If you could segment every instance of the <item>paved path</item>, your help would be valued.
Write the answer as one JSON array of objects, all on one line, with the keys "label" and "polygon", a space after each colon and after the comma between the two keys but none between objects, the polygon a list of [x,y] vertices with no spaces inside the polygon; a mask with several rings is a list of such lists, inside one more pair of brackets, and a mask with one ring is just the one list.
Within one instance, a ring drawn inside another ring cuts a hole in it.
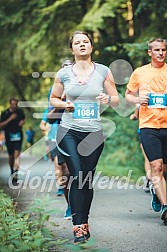
[{"label": "paved path", "polygon": [[[128,189],[118,189],[118,181],[116,181],[112,187],[112,189],[99,189],[99,181],[95,185],[95,193],[90,216],[90,223],[92,239],[90,243],[84,251],[92,251],[125,252],[129,252],[133,251],[138,252],[167,252],[167,227],[162,224],[159,213],[155,213],[150,207],[151,197],[149,193],[145,193],[142,189],[136,189],[135,185],[129,185]],[[55,208],[62,210],[50,218],[59,226],[55,228],[56,234],[62,238],[68,239],[70,244],[72,244],[73,239],[71,231],[72,226],[71,221],[64,221],[63,218],[64,212],[66,205],[64,197],[57,197],[55,193],[56,191],[56,184],[51,185],[51,179],[47,180],[46,186],[44,186],[46,179],[40,180],[43,176],[46,178],[46,174],[49,176],[54,174],[53,164],[49,161],[40,160],[29,168],[28,170],[22,170],[22,174],[19,178],[25,182],[20,189],[11,189],[8,184],[8,179],[10,172],[7,162],[6,156],[0,157],[0,187],[2,188],[17,200],[19,209],[23,210],[33,202],[34,198],[45,197],[48,192],[52,199],[56,199]],[[22,158],[23,167],[33,162],[34,157],[26,156]],[[63,251],[72,251],[68,245]],[[39,181],[40,186],[36,186]],[[30,189],[33,185],[34,189]],[[40,191],[42,187],[42,193]]]}]

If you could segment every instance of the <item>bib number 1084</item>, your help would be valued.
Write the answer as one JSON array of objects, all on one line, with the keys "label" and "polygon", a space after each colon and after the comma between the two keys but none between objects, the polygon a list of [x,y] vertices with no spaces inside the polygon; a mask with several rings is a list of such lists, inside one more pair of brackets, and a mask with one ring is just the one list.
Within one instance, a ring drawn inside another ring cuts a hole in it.
[{"label": "bib number 1084", "polygon": [[91,103],[74,103],[75,109],[73,113],[73,118],[76,119],[97,119],[98,117],[98,107],[97,103],[93,102]]},{"label": "bib number 1084", "polygon": [[85,109],[79,110],[78,108],[77,112],[77,116],[80,117],[94,117],[95,113],[94,109]]}]

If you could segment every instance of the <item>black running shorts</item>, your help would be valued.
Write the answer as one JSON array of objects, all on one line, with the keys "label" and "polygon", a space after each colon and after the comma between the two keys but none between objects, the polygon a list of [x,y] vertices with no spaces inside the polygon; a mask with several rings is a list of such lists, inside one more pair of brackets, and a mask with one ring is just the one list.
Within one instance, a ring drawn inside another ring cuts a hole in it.
[{"label": "black running shorts", "polygon": [[56,142],[54,142],[50,140],[49,139],[48,143],[51,156],[52,161],[54,161],[54,159],[57,155],[58,163],[58,165],[62,165],[60,164],[65,163],[65,160],[63,156],[58,149],[56,145]]},{"label": "black running shorts", "polygon": [[10,133],[6,133],[5,135],[6,141],[5,145],[6,144],[8,154],[11,155],[13,155],[15,151],[15,150],[21,152],[22,145],[23,139],[23,135],[22,131],[20,132],[18,132],[20,137],[20,138],[21,139],[12,141],[10,138]]},{"label": "black running shorts", "polygon": [[147,159],[151,162],[158,159],[163,159],[163,163],[166,164],[167,164],[167,128],[156,129],[154,128],[143,128],[140,130],[141,140],[142,144],[147,157],[149,158]]}]

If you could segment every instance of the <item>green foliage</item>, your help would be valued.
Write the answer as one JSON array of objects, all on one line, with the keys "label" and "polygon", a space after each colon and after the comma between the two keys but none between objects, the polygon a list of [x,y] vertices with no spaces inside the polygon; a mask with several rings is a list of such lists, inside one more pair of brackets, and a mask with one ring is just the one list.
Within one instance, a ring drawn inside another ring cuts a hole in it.
[{"label": "green foliage", "polygon": [[56,212],[56,210],[49,210],[47,206],[53,203],[48,196],[44,199],[36,199],[30,210],[24,213],[16,213],[14,208],[13,201],[4,193],[0,190],[0,238],[1,242],[0,247],[1,252],[19,251],[17,252],[24,251],[28,252],[31,251],[47,251],[51,247],[57,248],[66,241],[61,241],[47,228],[45,223],[49,221],[50,215]]},{"label": "green foliage", "polygon": [[[143,63],[144,60],[147,64],[148,59],[147,54],[147,44],[146,42],[150,41],[149,40],[144,42],[138,43],[132,43],[134,44],[126,43],[124,44],[123,47],[126,51],[131,63],[133,64],[134,68],[138,66],[141,66]],[[137,61],[137,65],[136,63]]]},{"label": "green foliage", "polygon": [[[98,41],[95,41],[95,51],[94,58],[95,60],[108,65],[115,59],[121,58],[129,60],[135,67],[146,61],[145,46],[147,41],[154,36],[166,36],[165,31],[167,2],[161,0],[137,1],[132,1],[134,28],[135,33],[133,37],[129,37],[128,32],[129,27],[128,16],[127,0],[107,0],[103,1],[99,0],[92,1],[72,0],[74,1],[66,0],[51,1],[45,0],[31,0],[24,4],[22,0],[2,0],[2,7],[0,11],[0,19],[1,37],[0,44],[1,48],[0,57],[0,76],[1,90],[3,94],[0,101],[5,102],[9,95],[16,95],[23,100],[34,100],[45,97],[44,93],[40,96],[42,88],[47,93],[52,82],[46,86],[44,78],[36,79],[32,78],[32,72],[36,71],[42,75],[42,71],[49,71],[53,72],[60,68],[62,61],[66,58],[73,58],[68,48],[67,42],[70,34],[77,29],[82,29],[87,30],[94,35],[94,31],[98,37]],[[6,90],[6,84],[8,84],[8,90]],[[157,19],[162,21],[157,22]]]},{"label": "green foliage", "polygon": [[[104,21],[106,17],[115,17],[115,11],[119,4],[118,1],[108,1],[105,3],[101,3],[101,1],[99,0],[95,0],[92,6],[85,15],[81,23],[78,25],[78,29],[84,29],[92,31],[96,31],[99,29],[104,29],[105,25],[105,23]],[[93,16],[93,20],[92,18]]]},{"label": "green foliage", "polygon": [[144,11],[148,11],[149,10],[155,13],[156,17],[157,16],[161,15],[160,16],[164,17],[165,14],[167,9],[167,5],[166,1],[160,0],[149,0],[146,2],[145,0],[141,0],[138,4],[138,5],[135,11],[135,14],[139,14]]},{"label": "green foliage", "polygon": [[114,176],[122,176],[127,175],[129,170],[133,170],[132,178],[130,178],[134,181],[136,181],[140,175],[141,177],[144,173],[144,166],[142,153],[139,144],[137,133],[138,126],[138,122],[132,120],[130,126],[128,126],[130,121],[129,117],[125,118],[120,116],[113,112],[112,119],[116,125],[116,129],[113,135],[110,136],[105,142],[105,147],[103,152],[98,166],[98,170],[102,171],[103,174],[109,176],[109,177]]}]

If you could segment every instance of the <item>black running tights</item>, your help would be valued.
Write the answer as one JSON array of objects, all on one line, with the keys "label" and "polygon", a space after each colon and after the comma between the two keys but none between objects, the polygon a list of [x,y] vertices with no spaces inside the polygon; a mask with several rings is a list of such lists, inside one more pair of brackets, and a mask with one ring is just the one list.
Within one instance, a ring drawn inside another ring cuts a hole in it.
[{"label": "black running tights", "polygon": [[102,131],[92,132],[82,132],[69,129],[68,130],[60,126],[58,132],[57,137],[57,141],[59,146],[63,151],[64,158],[68,167],[70,174],[69,187],[70,185],[69,195],[69,199],[72,213],[73,217],[73,225],[80,225],[88,222],[88,218],[92,200],[93,198],[93,192],[92,183],[95,170],[97,164],[101,153],[103,149],[104,143],[103,135]]}]

